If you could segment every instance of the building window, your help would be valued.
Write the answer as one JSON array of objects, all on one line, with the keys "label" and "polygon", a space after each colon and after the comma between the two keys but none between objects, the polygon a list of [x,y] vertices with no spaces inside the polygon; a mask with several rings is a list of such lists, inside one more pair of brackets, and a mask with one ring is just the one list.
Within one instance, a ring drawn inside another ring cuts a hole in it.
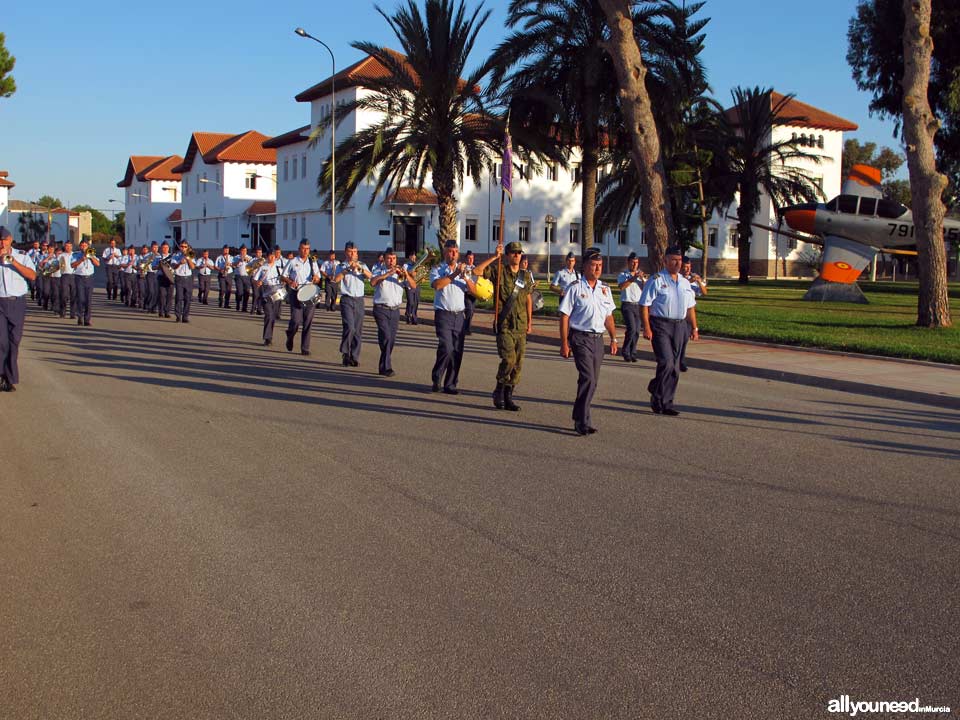
[{"label": "building window", "polygon": [[308,238],[307,227],[307,219],[305,215],[301,217],[302,240]]},{"label": "building window", "polygon": [[817,142],[817,146],[820,150],[824,148],[824,136],[819,134]]},{"label": "building window", "polygon": [[288,241],[289,236],[288,232],[289,228],[288,224],[290,219],[284,217],[283,224],[283,239]]},{"label": "building window", "polygon": [[171,194],[171,202],[177,203],[178,199],[178,193],[176,188],[167,188],[167,189]]},{"label": "building window", "polygon": [[594,245],[604,245],[605,239],[602,233],[595,232],[594,237]]},{"label": "building window", "polygon": [[215,224],[215,238],[218,242],[220,238],[220,222],[218,219]]},{"label": "building window", "polygon": [[307,168],[307,157],[305,152],[301,156],[301,176],[306,178]]},{"label": "building window", "polygon": [[252,173],[246,175],[245,183],[245,187],[248,189],[255,190],[257,187],[257,175]]},{"label": "building window", "polygon": [[555,163],[551,163],[548,167],[548,176],[551,181],[558,181],[558,165]]},{"label": "building window", "polygon": [[492,243],[499,243],[500,239],[500,225],[498,220],[494,220],[492,224]]},{"label": "building window", "polygon": [[580,223],[576,222],[570,223],[569,242],[571,244],[580,244]]},{"label": "building window", "polygon": [[581,180],[581,164],[576,162],[571,164],[571,172],[572,178],[574,183],[579,183]]},{"label": "building window", "polygon": [[556,242],[556,223],[552,221],[546,221],[544,227],[544,242],[548,244],[552,244]]},{"label": "building window", "polygon": [[528,180],[528,166],[521,163],[518,168],[518,174],[521,179]]},{"label": "building window", "polygon": [[466,219],[464,229],[464,242],[477,242],[477,235],[478,223],[477,218],[468,216]]},{"label": "building window", "polygon": [[732,248],[738,248],[738,227],[732,227],[728,229],[728,246]]},{"label": "building window", "polygon": [[206,173],[203,173],[203,181],[204,179],[203,186],[203,193],[207,193],[207,182],[204,182],[208,179]]},{"label": "building window", "polygon": [[718,234],[718,230],[716,227],[708,228],[708,247],[717,247]]},{"label": "building window", "polygon": [[196,177],[196,185],[195,189],[196,193],[200,193],[200,178],[199,173]]},{"label": "building window", "polygon": [[494,180],[499,181],[502,179],[502,163],[494,163],[493,168],[493,174]]},{"label": "building window", "polygon": [[207,209],[205,203],[204,203],[202,207],[202,217],[205,219],[207,215]]},{"label": "building window", "polygon": [[530,224],[530,220],[520,220],[518,228],[518,240],[522,243],[529,242]]},{"label": "building window", "polygon": [[292,180],[296,180],[298,176],[298,158],[294,156],[292,163]]},{"label": "building window", "polygon": [[617,235],[617,244],[623,246],[628,245],[629,241],[629,235],[627,226],[622,226],[618,228]]},{"label": "building window", "polygon": [[286,182],[289,180],[289,160],[284,160],[283,171],[283,181]]}]

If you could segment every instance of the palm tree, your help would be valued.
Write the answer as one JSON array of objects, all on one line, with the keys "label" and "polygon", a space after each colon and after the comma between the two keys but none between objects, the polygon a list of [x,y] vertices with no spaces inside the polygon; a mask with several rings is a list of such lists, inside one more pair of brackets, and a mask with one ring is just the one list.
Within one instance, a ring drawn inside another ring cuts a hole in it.
[{"label": "palm tree", "polygon": [[551,142],[567,156],[571,145],[578,145],[582,152],[580,174],[581,185],[582,249],[590,248],[595,238],[594,221],[598,172],[606,142],[606,131],[616,111],[616,74],[603,44],[608,36],[605,15],[596,0],[510,0],[506,25],[516,29],[493,52],[488,62],[492,69],[491,87],[503,87],[502,96],[509,99],[512,119],[511,126],[518,136],[523,128],[532,135],[535,128],[542,128],[540,150],[545,150]]},{"label": "palm tree", "polygon": [[[357,79],[367,93],[337,110],[339,120],[356,111],[375,113],[382,119],[342,141],[337,149],[337,206],[344,209],[365,179],[375,178],[370,206],[382,191],[409,183],[422,190],[429,176],[439,208],[438,242],[457,238],[457,214],[456,191],[469,178],[479,187],[492,150],[498,147],[503,125],[487,114],[479,83],[488,71],[484,65],[463,78],[477,35],[491,14],[480,6],[469,13],[462,0],[425,0],[423,13],[413,0],[408,0],[392,16],[377,8],[398,39],[404,54],[367,42],[352,42],[353,47],[373,57],[387,72]],[[318,184],[329,202],[331,171],[329,159],[324,164]],[[314,134],[314,143],[327,125],[322,122]]]},{"label": "palm tree", "polygon": [[793,164],[797,161],[820,162],[818,157],[800,150],[795,140],[773,140],[774,127],[805,121],[803,117],[787,117],[785,111],[794,95],[786,95],[773,102],[771,90],[757,87],[745,89],[738,87],[732,90],[734,105],[725,115],[726,161],[729,167],[727,180],[740,191],[737,210],[738,226],[738,260],[739,282],[745,284],[749,281],[750,259],[751,222],[760,209],[762,194],[766,194],[777,209],[794,202],[818,200],[823,194],[806,171]]}]

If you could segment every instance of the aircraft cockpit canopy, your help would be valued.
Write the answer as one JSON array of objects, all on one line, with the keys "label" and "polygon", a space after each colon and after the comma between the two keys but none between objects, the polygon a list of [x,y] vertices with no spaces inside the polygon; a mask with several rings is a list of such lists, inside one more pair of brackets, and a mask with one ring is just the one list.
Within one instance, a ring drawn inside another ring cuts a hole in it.
[{"label": "aircraft cockpit canopy", "polygon": [[884,198],[880,199],[847,194],[843,194],[836,197],[826,204],[826,208],[831,211],[864,216],[875,216],[883,218],[898,218],[908,212],[908,208],[898,202]]}]

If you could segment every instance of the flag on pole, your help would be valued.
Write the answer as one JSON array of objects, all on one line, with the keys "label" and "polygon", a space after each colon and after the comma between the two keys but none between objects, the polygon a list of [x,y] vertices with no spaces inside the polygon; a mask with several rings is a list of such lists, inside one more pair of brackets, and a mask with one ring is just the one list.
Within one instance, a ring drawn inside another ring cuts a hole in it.
[{"label": "flag on pole", "polygon": [[512,145],[509,130],[505,128],[504,149],[501,170],[501,178],[500,185],[512,204]]}]

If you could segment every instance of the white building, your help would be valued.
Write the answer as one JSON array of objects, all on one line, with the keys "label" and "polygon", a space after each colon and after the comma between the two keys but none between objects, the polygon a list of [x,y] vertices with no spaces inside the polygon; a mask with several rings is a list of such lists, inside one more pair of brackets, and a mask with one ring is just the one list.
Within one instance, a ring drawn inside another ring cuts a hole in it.
[{"label": "white building", "polygon": [[[302,236],[309,238],[316,249],[331,248],[330,213],[322,208],[317,183],[320,170],[330,153],[331,137],[328,129],[311,148],[305,138],[332,112],[332,79],[327,79],[295,96],[298,102],[310,102],[310,124],[265,141],[264,147],[277,151],[277,241],[285,249],[292,249]],[[506,210],[504,240],[522,242],[538,268],[556,267],[568,251],[579,252],[582,226],[580,186],[574,183],[580,172],[578,152],[574,148],[567,169],[551,165],[534,174],[525,167],[514,168],[513,199]],[[356,192],[349,208],[336,214],[336,248],[341,249],[346,241],[353,241],[363,253],[372,253],[391,245],[403,252],[436,244],[437,205],[428,178],[422,191],[409,187],[393,188],[370,202],[373,182],[369,181]],[[795,100],[783,110],[789,116],[805,116],[809,121],[775,129],[775,139],[793,135],[807,139],[807,149],[822,156],[822,163],[810,171],[819,178],[827,198],[839,193],[841,181],[839,174],[844,131],[857,129],[855,124]],[[462,250],[485,254],[492,252],[499,232],[499,163],[493,162],[479,189],[469,182],[458,192],[459,238]],[[753,271],[762,275],[780,274],[787,261],[792,263],[803,248],[790,247],[790,240],[769,231],[755,229],[752,243]],[[710,274],[737,275],[737,249],[732,234],[737,222],[715,215],[709,223]],[[621,258],[635,251],[643,258],[648,254],[638,210],[617,231],[597,239],[597,245],[611,260],[611,270],[620,267]],[[337,107],[366,93],[358,78],[387,72],[379,62],[369,56],[335,75]],[[338,145],[347,136],[378,121],[375,115],[364,110],[342,118],[336,129]],[[765,197],[757,224],[776,225],[775,212]],[[725,213],[735,216],[736,204]],[[781,96],[774,92],[771,102],[776,103]],[[781,258],[780,271],[774,260]]]},{"label": "white building", "polygon": [[262,147],[268,136],[252,130],[238,135],[218,133],[196,132],[192,134],[183,161],[172,170],[181,173],[183,191],[180,218],[171,220],[182,229],[182,237],[197,249],[218,248],[225,244],[235,247],[242,245],[253,246],[260,242],[266,245],[273,244],[275,205],[277,184],[276,169],[276,150]]},{"label": "white building", "polygon": [[179,155],[164,156],[130,156],[124,178],[116,184],[125,190],[125,243],[141,247],[155,241],[160,243],[164,241],[175,242],[179,235],[179,227],[168,222],[171,214],[179,210],[181,201],[181,175],[173,169],[183,161]]},{"label": "white building", "polygon": [[15,187],[15,183],[11,182],[8,178],[9,174],[8,171],[0,171],[0,225],[7,227],[11,234],[16,235],[16,231],[11,226],[8,208],[9,204],[9,192],[11,188]]}]

